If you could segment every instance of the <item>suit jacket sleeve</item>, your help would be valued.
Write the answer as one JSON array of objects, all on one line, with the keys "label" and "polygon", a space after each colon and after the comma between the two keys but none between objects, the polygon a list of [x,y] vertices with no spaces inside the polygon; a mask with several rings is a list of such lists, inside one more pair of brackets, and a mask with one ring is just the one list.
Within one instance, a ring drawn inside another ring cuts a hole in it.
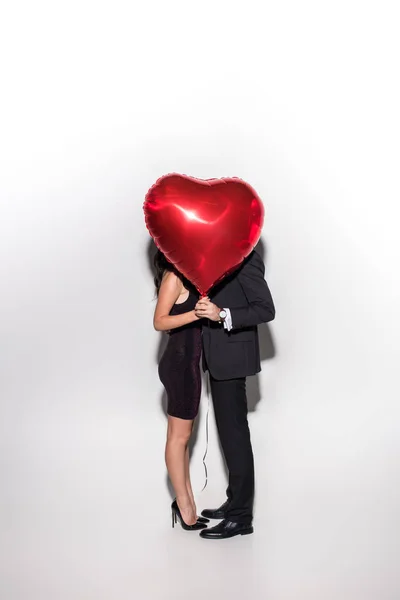
[{"label": "suit jacket sleeve", "polygon": [[275,316],[275,309],[272,297],[267,283],[264,277],[265,271],[264,262],[255,250],[238,274],[238,280],[242,288],[248,302],[247,306],[233,307],[229,307],[231,312],[233,329],[255,326],[273,320]]}]

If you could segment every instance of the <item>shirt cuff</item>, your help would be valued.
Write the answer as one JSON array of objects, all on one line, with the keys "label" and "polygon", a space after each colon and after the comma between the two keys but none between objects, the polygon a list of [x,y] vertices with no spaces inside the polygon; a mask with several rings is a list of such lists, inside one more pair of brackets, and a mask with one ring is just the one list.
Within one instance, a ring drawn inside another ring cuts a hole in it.
[{"label": "shirt cuff", "polygon": [[226,318],[224,320],[224,328],[229,331],[231,330],[233,326],[232,322],[232,318],[230,309],[226,308],[222,309],[225,310],[227,314]]}]

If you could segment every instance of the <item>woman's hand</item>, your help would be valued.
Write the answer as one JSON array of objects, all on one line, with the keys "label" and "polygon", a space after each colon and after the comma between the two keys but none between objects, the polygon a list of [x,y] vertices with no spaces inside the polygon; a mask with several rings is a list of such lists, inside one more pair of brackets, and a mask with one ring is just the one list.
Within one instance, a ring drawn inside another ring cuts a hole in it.
[{"label": "woman's hand", "polygon": [[220,309],[218,306],[211,302],[208,297],[204,297],[199,300],[196,305],[194,310],[197,317],[202,318],[207,318],[211,320],[216,322],[220,321],[220,315],[219,317]]}]

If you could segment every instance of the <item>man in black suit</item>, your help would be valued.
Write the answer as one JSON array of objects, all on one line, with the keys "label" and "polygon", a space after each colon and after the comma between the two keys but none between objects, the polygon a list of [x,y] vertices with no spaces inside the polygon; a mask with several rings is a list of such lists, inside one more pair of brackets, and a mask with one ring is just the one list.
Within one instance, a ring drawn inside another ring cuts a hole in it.
[{"label": "man in black suit", "polygon": [[196,306],[196,315],[206,319],[203,328],[203,369],[209,371],[214,409],[218,431],[229,474],[229,482],[226,501],[219,509],[207,509],[202,512],[203,516],[223,520],[217,526],[202,530],[200,534],[203,538],[218,539],[253,533],[252,527],[254,490],[254,462],[247,416],[246,377],[261,372],[259,343],[257,325],[274,320],[275,312],[274,304],[267,283],[264,278],[265,266],[259,254],[254,250],[236,271],[225,279],[213,289],[209,299],[201,299]]}]

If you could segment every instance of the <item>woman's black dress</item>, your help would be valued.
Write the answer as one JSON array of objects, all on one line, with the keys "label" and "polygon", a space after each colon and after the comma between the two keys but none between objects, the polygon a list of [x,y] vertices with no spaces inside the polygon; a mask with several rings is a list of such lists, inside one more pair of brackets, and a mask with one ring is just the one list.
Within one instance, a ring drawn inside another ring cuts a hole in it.
[{"label": "woman's black dress", "polygon": [[[160,379],[166,390],[168,398],[167,414],[183,419],[193,419],[198,415],[201,391],[200,361],[202,344],[201,329],[201,321],[199,320],[184,326],[171,330],[167,346],[160,361],[158,370]],[[188,298],[183,303],[175,304],[170,311],[170,315],[179,315],[193,310],[198,300],[198,295],[190,290]]]}]

